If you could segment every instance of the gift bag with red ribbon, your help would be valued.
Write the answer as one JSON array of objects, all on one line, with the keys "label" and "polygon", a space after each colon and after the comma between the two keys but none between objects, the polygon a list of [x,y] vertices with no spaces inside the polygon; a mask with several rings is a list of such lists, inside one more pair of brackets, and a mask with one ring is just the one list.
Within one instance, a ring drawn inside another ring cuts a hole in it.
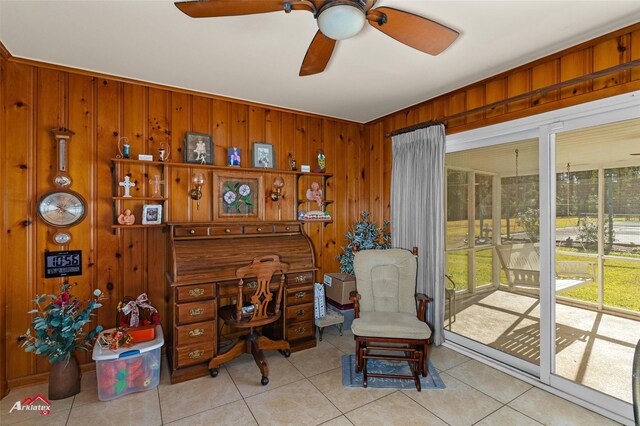
[{"label": "gift bag with red ribbon", "polygon": [[155,326],[160,324],[160,317],[157,309],[150,304],[145,292],[136,298],[126,297],[118,305],[117,326],[129,328],[128,333],[133,338],[133,344],[146,341],[155,339]]}]

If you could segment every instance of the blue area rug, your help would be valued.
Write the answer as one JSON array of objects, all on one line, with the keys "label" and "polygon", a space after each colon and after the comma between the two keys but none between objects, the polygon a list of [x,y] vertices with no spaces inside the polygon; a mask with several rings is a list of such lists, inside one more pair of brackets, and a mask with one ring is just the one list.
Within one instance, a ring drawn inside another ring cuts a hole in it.
[{"label": "blue area rug", "polygon": [[[385,373],[394,374],[411,375],[409,363],[405,361],[368,360],[368,371],[371,373]],[[351,354],[342,356],[342,379],[344,387],[363,387],[363,373],[355,373],[355,355]],[[390,378],[368,377],[368,386],[379,388],[416,389],[414,381],[408,379]],[[438,372],[429,361],[428,364],[428,373],[427,377],[420,376],[421,384],[422,389],[445,389],[446,387]]]}]

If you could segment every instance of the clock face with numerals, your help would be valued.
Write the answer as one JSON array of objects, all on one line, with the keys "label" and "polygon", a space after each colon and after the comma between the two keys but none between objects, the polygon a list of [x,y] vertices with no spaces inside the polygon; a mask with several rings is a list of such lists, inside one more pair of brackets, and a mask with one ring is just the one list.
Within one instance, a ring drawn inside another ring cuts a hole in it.
[{"label": "clock face with numerals", "polygon": [[83,198],[77,193],[70,191],[54,191],[44,196],[40,201],[38,207],[38,212],[43,221],[52,226],[57,227],[66,227],[74,225],[80,222],[84,218],[86,211],[86,204]]}]

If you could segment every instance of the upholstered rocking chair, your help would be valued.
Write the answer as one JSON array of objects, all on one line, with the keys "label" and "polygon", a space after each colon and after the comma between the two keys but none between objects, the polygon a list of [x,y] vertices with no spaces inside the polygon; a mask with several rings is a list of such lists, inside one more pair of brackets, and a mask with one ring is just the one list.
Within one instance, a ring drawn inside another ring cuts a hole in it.
[{"label": "upholstered rocking chair", "polygon": [[[356,343],[356,372],[363,371],[363,386],[367,387],[368,377],[399,378],[414,380],[417,390],[421,391],[420,375],[426,377],[428,373],[428,357],[431,329],[426,320],[426,308],[431,299],[421,294],[416,294],[417,248],[412,252],[403,249],[367,250],[356,252],[354,260],[354,270],[356,277],[357,292],[352,293],[351,300],[354,304],[355,318],[352,324],[352,329]],[[369,359],[376,359],[396,361],[407,361],[411,368],[412,375],[395,375],[368,372],[367,363]]]},{"label": "upholstered rocking chair", "polygon": [[[210,360],[209,365],[210,373],[213,378],[217,376],[221,365],[245,353],[251,353],[262,374],[261,385],[267,385],[269,381],[268,377],[269,369],[262,350],[280,350],[287,358],[290,353],[290,344],[284,340],[275,341],[254,332],[254,327],[259,327],[277,322],[281,315],[281,304],[284,286],[285,275],[290,265],[281,262],[278,255],[273,254],[254,258],[251,264],[240,268],[236,272],[236,276],[239,280],[238,285],[237,302],[233,305],[228,305],[220,308],[218,312],[219,317],[230,327],[244,329],[249,329],[249,334],[242,336],[229,350],[216,356]],[[255,286],[255,291],[246,303],[244,302],[245,294],[245,284],[243,280],[248,277],[256,277],[258,281],[252,282]],[[280,273],[280,279],[275,289],[275,283],[271,283],[272,277],[276,273]]]}]

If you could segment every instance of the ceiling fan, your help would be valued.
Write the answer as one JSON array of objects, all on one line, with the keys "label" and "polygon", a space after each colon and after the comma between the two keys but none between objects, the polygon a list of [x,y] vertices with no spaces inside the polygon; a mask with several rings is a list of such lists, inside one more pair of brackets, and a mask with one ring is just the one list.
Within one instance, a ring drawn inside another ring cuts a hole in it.
[{"label": "ceiling fan", "polygon": [[302,64],[299,75],[304,76],[320,73],[326,68],[336,44],[337,40],[343,40],[354,36],[360,32],[366,22],[378,30],[404,44],[430,55],[437,55],[449,47],[457,37],[459,33],[441,24],[417,15],[390,7],[373,8],[377,0],[198,0],[194,1],[181,1],[174,3],[181,11],[193,18],[245,15],[281,11],[288,13],[294,10],[305,10],[313,13],[319,28],[307,51]]}]

